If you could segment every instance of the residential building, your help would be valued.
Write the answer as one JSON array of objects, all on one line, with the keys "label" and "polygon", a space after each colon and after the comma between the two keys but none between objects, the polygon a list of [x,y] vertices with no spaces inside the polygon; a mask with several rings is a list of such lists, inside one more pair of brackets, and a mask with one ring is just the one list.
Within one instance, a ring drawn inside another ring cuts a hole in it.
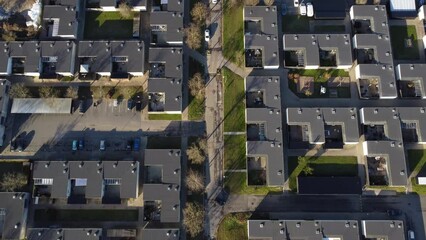
[{"label": "residential building", "polygon": [[360,138],[357,111],[355,108],[287,108],[287,120],[289,135],[290,148],[302,148],[307,149],[310,144],[324,144],[324,148],[342,148],[346,144],[357,144]]},{"label": "residential building", "polygon": [[314,7],[315,19],[322,19],[320,20],[327,19],[333,19],[331,20],[340,19],[345,19],[349,11],[350,7],[354,4],[354,0],[337,1],[331,0],[313,0],[312,3]]},{"label": "residential building", "polygon": [[41,35],[42,38],[70,38],[74,39],[77,38],[78,26],[79,25],[78,14],[79,10],[77,1],[57,1],[52,5],[44,5],[43,10],[43,14],[42,18],[43,22],[42,34]]},{"label": "residential building", "polygon": [[53,200],[61,200],[67,203],[74,204],[84,204],[88,202],[92,202],[106,204],[115,204],[126,203],[128,199],[138,198],[139,182],[139,163],[132,161],[35,161],[33,164],[33,178],[35,187],[33,194],[38,200],[48,199]]},{"label": "residential building", "polygon": [[410,143],[425,144],[426,129],[422,127],[426,124],[426,117],[425,108],[421,107],[408,107],[406,108],[362,108],[360,111],[360,120],[363,126],[365,142],[363,142],[364,155],[366,156],[370,185],[406,186],[407,182],[407,177],[406,160],[404,148],[404,143]]},{"label": "residential building", "polygon": [[137,40],[109,41],[79,41],[79,51],[78,55],[79,61],[79,71],[81,79],[96,79],[97,75],[111,77],[111,79],[127,79],[132,76],[143,76],[144,72],[144,42]]},{"label": "residential building", "polygon": [[151,38],[151,44],[156,46],[179,45],[183,45],[184,29],[183,25],[184,5],[184,0],[164,0],[162,1],[153,1],[152,11],[150,16]]},{"label": "residential building", "polygon": [[[104,11],[118,11],[119,5],[122,2],[118,0],[100,0],[99,3],[100,8]],[[132,11],[146,11],[147,4],[147,0],[129,0],[127,2],[132,9]]]},{"label": "residential building", "polygon": [[413,18],[417,17],[417,15],[416,0],[390,0],[389,2],[391,15],[395,18]]},{"label": "residential building", "polygon": [[403,222],[398,220],[361,220],[362,229],[362,233],[363,237],[367,239],[372,238],[380,239],[395,240],[403,240],[407,239],[405,230]]},{"label": "residential building", "polygon": [[278,40],[277,6],[245,6],[243,11],[244,13],[244,38],[245,60],[245,66],[249,68],[278,69],[279,65]]},{"label": "residential building", "polygon": [[75,51],[76,47],[72,41],[23,41],[21,42],[0,42],[0,75],[22,75],[46,78],[52,78],[60,76],[71,76],[75,73],[74,66]]},{"label": "residential building", "polygon": [[10,98],[9,93],[11,84],[8,80],[4,79],[0,79],[0,146],[3,146],[5,138],[5,126],[9,110],[9,102]]},{"label": "residential building", "polygon": [[357,57],[355,71],[355,76],[359,84],[360,98],[369,98],[392,99],[397,98],[397,89],[395,76],[392,49],[390,39],[389,27],[386,6],[380,5],[353,5],[350,10],[350,16],[354,30],[353,43]]},{"label": "residential building", "polygon": [[182,110],[182,99],[183,55],[182,48],[150,48],[149,55],[150,73],[148,83],[148,96],[149,100],[148,107],[148,112],[151,114],[159,113],[180,114]]},{"label": "residential building", "polygon": [[145,240],[176,240],[180,239],[180,232],[179,228],[159,228],[155,229],[151,228],[145,228],[143,229],[142,230],[142,238]]},{"label": "residential building", "polygon": [[[181,204],[180,200],[181,194],[181,149],[145,149],[144,184],[143,190],[144,210],[144,219],[148,224],[145,228],[162,229],[153,231],[152,232],[156,234],[164,234],[164,237],[172,229],[179,228],[179,223],[181,220]],[[165,226],[164,229],[160,226]],[[172,224],[174,222],[176,226]]]},{"label": "residential building", "polygon": [[426,64],[400,64],[395,68],[397,80],[398,78],[399,93],[402,98],[421,98],[426,99],[426,91],[425,87],[426,81]]},{"label": "residential building", "polygon": [[284,34],[283,39],[283,43],[285,54],[285,67],[295,67],[308,69],[327,68],[331,68],[348,69],[352,67],[353,62],[351,42],[349,34]]},{"label": "residential building", "polygon": [[284,147],[283,140],[281,103],[280,84],[280,78],[275,76],[250,76],[245,79],[246,101],[246,112],[245,110],[247,129],[246,133],[247,135],[246,149],[247,161],[247,166],[249,170],[256,170],[254,171],[248,171],[248,174],[258,174],[259,176],[248,177],[247,179],[259,179],[255,182],[248,182],[249,185],[259,185],[282,186],[284,182],[284,154],[283,156]]},{"label": "residential building", "polygon": [[64,240],[75,240],[79,239],[84,240],[102,240],[102,228],[29,228],[27,231],[26,238],[24,239],[31,240],[55,240],[59,239]]},{"label": "residential building", "polygon": [[29,193],[17,192],[0,192],[0,239],[24,239],[25,237],[26,225],[28,213],[29,197]]}]

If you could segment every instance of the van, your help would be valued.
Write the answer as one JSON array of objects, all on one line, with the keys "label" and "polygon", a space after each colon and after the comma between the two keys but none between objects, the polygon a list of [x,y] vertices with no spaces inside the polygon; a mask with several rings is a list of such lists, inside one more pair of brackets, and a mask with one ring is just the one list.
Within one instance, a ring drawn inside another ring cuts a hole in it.
[{"label": "van", "polygon": [[314,15],[314,11],[312,3],[308,3],[306,4],[307,10],[307,16],[309,17],[313,17]]},{"label": "van", "polygon": [[307,12],[305,3],[300,3],[299,7],[300,15],[305,16],[306,16]]}]

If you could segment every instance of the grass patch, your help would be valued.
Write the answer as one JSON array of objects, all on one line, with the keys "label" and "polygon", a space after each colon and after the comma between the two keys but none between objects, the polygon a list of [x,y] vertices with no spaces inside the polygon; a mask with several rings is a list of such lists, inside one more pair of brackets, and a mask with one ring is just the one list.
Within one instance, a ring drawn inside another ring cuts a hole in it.
[{"label": "grass patch", "polygon": [[227,68],[223,68],[222,71],[223,76],[224,102],[224,132],[238,132],[245,131],[245,100],[244,79]]},{"label": "grass patch", "polygon": [[133,13],[131,17],[127,18],[122,17],[120,13],[117,12],[86,11],[84,35],[85,39],[95,40],[112,39],[116,40],[123,39],[128,39],[132,38],[133,30],[133,17],[138,13]]},{"label": "grass patch", "polygon": [[345,26],[341,25],[316,25],[314,28],[315,33],[345,33],[346,30]]},{"label": "grass patch", "polygon": [[58,222],[65,221],[63,222],[70,221],[68,222],[83,221],[103,222],[110,221],[131,221],[133,222],[138,221],[138,210],[107,210],[103,209],[99,210],[79,210],[61,209],[63,210],[55,209],[36,209],[34,220],[36,221]]},{"label": "grass patch", "polygon": [[[394,57],[395,59],[404,60],[417,60],[420,56],[418,46],[418,40],[415,25],[409,25],[407,26],[390,26],[390,31],[391,41]],[[412,47],[407,47],[406,43],[407,39],[411,39]]]},{"label": "grass patch", "polygon": [[225,175],[225,182],[224,180],[226,190],[230,193],[239,194],[260,195],[275,194],[273,193],[278,194],[282,193],[282,188],[280,187],[257,186],[248,186],[247,183],[247,173],[245,172],[227,172]]},{"label": "grass patch", "polygon": [[[205,109],[205,100],[203,99],[198,99],[189,94],[188,115],[189,120],[202,120],[204,119]],[[205,72],[204,66],[196,60],[191,57],[189,59],[189,65],[191,66],[189,69],[189,76],[192,78],[193,75],[197,73],[201,73],[202,77],[204,74],[204,70]],[[191,3],[192,5],[192,0]]]},{"label": "grass patch", "polygon": [[331,69],[327,70],[323,69],[294,69],[289,72],[294,74],[298,74],[301,76],[307,76],[314,77],[314,81],[317,82],[327,82],[327,80],[331,77],[349,77],[349,72],[346,71],[342,69]]},{"label": "grass patch", "polygon": [[417,182],[417,177],[418,175],[423,176],[425,176],[426,170],[426,168],[424,168],[426,161],[426,154],[425,150],[411,150],[407,151],[410,172],[413,174],[413,178],[411,179],[412,187],[412,191],[422,195],[426,194],[426,186],[424,185],[419,185]]},{"label": "grass patch", "polygon": [[173,120],[180,121],[181,119],[181,114],[148,114],[148,119],[151,120]]},{"label": "grass patch", "polygon": [[[357,176],[358,173],[357,158],[353,156],[323,156],[321,157],[307,157],[307,161],[313,170],[312,176]],[[289,188],[293,191],[297,191],[297,178],[300,174],[304,174],[302,171],[306,165],[299,165],[298,157],[289,157],[288,160],[289,184]]]},{"label": "grass patch", "polygon": [[248,239],[247,230],[247,221],[250,217],[250,213],[232,213],[225,216],[220,223],[218,228],[217,237],[218,240],[227,240],[244,239]]},{"label": "grass patch", "polygon": [[310,18],[306,17],[307,16],[293,15],[286,15],[282,17],[282,29],[283,33],[309,33],[310,31],[310,23],[309,25]]},{"label": "grass patch", "polygon": [[224,135],[224,165],[226,170],[235,169],[246,169],[246,136],[244,135]]},{"label": "grass patch", "polygon": [[398,187],[382,186],[368,186],[369,189],[374,189],[386,191],[394,191],[398,193],[404,193],[406,192],[406,188],[404,187]]},{"label": "grass patch", "polygon": [[[243,10],[243,5],[231,8],[224,7],[223,24],[223,51],[224,57],[228,59],[233,62],[239,66],[244,66],[244,33]],[[224,6],[227,6],[230,0],[226,0]]]}]

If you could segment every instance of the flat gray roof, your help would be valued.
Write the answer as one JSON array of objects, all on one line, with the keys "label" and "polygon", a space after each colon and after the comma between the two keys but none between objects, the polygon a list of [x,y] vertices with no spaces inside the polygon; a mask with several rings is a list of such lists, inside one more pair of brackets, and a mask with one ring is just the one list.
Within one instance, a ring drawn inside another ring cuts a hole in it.
[{"label": "flat gray roof", "polygon": [[387,13],[386,6],[382,5],[352,5],[350,10],[350,14],[351,20],[370,20],[370,24],[372,32],[377,34],[381,34],[388,35],[389,33],[388,18]]},{"label": "flat gray roof", "polygon": [[416,80],[420,81],[420,90],[422,94],[422,98],[426,96],[425,86],[426,84],[426,64],[398,64],[395,70],[396,72],[397,79],[401,81],[416,81]]},{"label": "flat gray roof", "polygon": [[179,239],[180,235],[180,232],[178,228],[165,228],[157,229],[149,228],[146,228],[142,229],[142,238],[145,240],[170,240]]},{"label": "flat gray roof", "polygon": [[182,111],[182,81],[183,57],[183,53],[182,48],[150,48],[149,53],[149,64],[161,63],[165,65],[164,73],[164,77],[150,77],[148,81],[148,92],[152,93],[159,92],[165,93],[165,98],[164,111]]},{"label": "flat gray roof", "polygon": [[313,221],[305,220],[248,220],[248,235],[249,239],[266,238],[273,240],[286,239],[298,239],[321,240],[336,237],[334,238],[347,239],[360,239],[359,232],[359,223],[355,220],[311,220]]},{"label": "flat gray roof", "polygon": [[[183,18],[183,13],[181,12],[159,11],[155,11],[151,13],[150,19],[150,23],[151,27],[154,26],[165,25],[167,29],[166,31],[154,31],[165,35],[160,37],[167,42],[182,42],[184,37]],[[151,31],[154,32],[153,28],[151,28]]]},{"label": "flat gray roof", "polygon": [[33,179],[53,179],[51,186],[51,198],[67,198],[70,185],[70,180],[79,179],[86,179],[85,198],[102,198],[104,190],[105,180],[118,180],[120,188],[120,198],[125,199],[138,197],[139,169],[139,163],[131,161],[74,161],[67,162],[63,161],[35,161],[33,169]]},{"label": "flat gray roof", "polygon": [[397,89],[395,75],[393,65],[387,65],[365,64],[360,64],[356,66],[355,72],[358,79],[378,79],[378,87],[379,93],[381,98],[397,98]]},{"label": "flat gray roof", "polygon": [[85,240],[102,240],[102,228],[29,228],[27,231],[27,240],[55,240],[59,239],[64,240],[78,240],[76,239]]},{"label": "flat gray roof", "polygon": [[265,141],[247,141],[247,156],[267,156],[267,184],[278,186],[284,184],[284,163],[283,150],[284,148],[282,134],[282,117],[281,106],[280,83],[280,78],[275,76],[248,76],[245,80],[246,93],[262,91],[263,93],[263,102],[266,107],[258,108],[246,108],[246,120],[247,124],[254,123],[265,123]]},{"label": "flat gray roof", "polygon": [[287,108],[287,125],[309,125],[309,140],[311,144],[325,143],[325,125],[342,125],[342,135],[344,143],[359,143],[359,127],[357,114],[357,110],[354,108]]},{"label": "flat gray roof", "polygon": [[28,210],[27,207],[29,203],[29,194],[21,192],[0,192],[0,212],[4,213],[4,220],[2,223],[2,228],[0,231],[2,234],[2,239],[23,239],[26,225],[27,213]]},{"label": "flat gray roof", "polygon": [[99,1],[100,7],[116,7],[117,1],[115,0],[101,0]]},{"label": "flat gray roof", "polygon": [[304,50],[304,56],[305,66],[320,66],[320,50],[325,50],[329,51],[334,50],[336,51],[336,60],[337,66],[352,66],[353,62],[352,52],[351,39],[349,34],[283,34],[283,44],[284,50],[293,50],[291,51]]},{"label": "flat gray roof", "polygon": [[145,183],[143,189],[143,195],[144,201],[152,201],[161,200],[161,212],[160,221],[163,223],[167,223],[180,222],[180,213],[181,205],[180,207],[181,177],[181,149],[145,149],[145,168],[151,166],[162,167],[162,183],[154,183],[156,184]]},{"label": "flat gray roof", "polygon": [[71,114],[72,98],[14,98],[12,106],[11,113],[28,114]]},{"label": "flat gray roof", "polygon": [[244,21],[260,21],[261,25],[261,34],[255,33],[245,32],[245,39],[244,43],[245,49],[256,49],[261,48],[263,51],[262,55],[263,59],[263,66],[279,66],[278,39],[278,34],[277,11],[277,6],[244,6]]},{"label": "flat gray roof", "polygon": [[402,221],[394,220],[361,220],[362,228],[362,235],[367,238],[384,238],[388,240],[402,240],[406,239],[406,233],[404,229],[404,225]]},{"label": "flat gray roof", "polygon": [[79,51],[78,56],[79,58],[88,57],[94,57],[97,59],[90,63],[91,72],[99,72],[110,73],[112,70],[112,57],[127,57],[126,67],[128,73],[137,72],[144,72],[144,42],[137,40],[111,41],[105,41],[79,41]]},{"label": "flat gray roof", "polygon": [[49,5],[45,5],[43,9],[43,20],[52,20],[57,21],[58,27],[57,34],[61,36],[67,36],[75,38],[77,34],[78,24],[77,17],[76,6],[71,6]]},{"label": "flat gray roof", "polygon": [[41,44],[40,53],[41,57],[56,57],[57,59],[55,66],[56,68],[56,72],[74,73],[75,55],[75,43],[71,41],[42,41]]}]

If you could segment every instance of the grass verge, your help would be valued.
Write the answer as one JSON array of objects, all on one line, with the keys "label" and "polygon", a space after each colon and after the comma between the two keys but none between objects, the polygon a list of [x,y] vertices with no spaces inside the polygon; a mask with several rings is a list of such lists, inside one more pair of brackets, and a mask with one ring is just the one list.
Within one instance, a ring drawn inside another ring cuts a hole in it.
[{"label": "grass verge", "polygon": [[223,68],[222,72],[224,79],[223,78],[224,100],[224,132],[238,132],[245,131],[245,100],[244,79],[227,68]]},{"label": "grass verge", "polygon": [[242,169],[246,169],[246,136],[244,135],[225,135],[224,138],[224,165],[226,170]]},{"label": "grass verge", "polygon": [[[415,25],[409,25],[407,26],[391,26],[390,29],[391,42],[394,56],[395,59],[402,60],[417,60],[420,56],[418,46],[418,40]],[[406,44],[411,40],[411,45],[410,47]]]},{"label": "grass verge", "polygon": [[286,15],[282,17],[282,29],[283,33],[309,33],[310,31],[310,26],[309,22],[310,20],[309,18],[305,16],[295,15]]},{"label": "grass verge", "polygon": [[[242,6],[231,7],[233,8],[224,7],[223,24],[223,51],[224,57],[228,59],[236,64],[240,67],[244,65],[244,33],[243,10],[243,6]],[[226,0],[223,6],[229,6],[228,2],[232,0]]]},{"label": "grass verge", "polygon": [[112,39],[116,40],[123,39],[128,39],[132,38],[133,28],[133,18],[136,13],[133,13],[131,17],[127,18],[122,17],[120,13],[117,12],[86,11],[85,21],[84,36],[85,39],[96,40]]},{"label": "grass verge", "polygon": [[181,114],[148,114],[148,119],[151,120],[173,120],[180,121],[181,119]]},{"label": "grass verge", "polygon": [[225,186],[226,190],[230,193],[237,194],[262,195],[273,194],[281,194],[282,192],[282,188],[280,187],[255,186],[248,186],[247,183],[247,173],[245,172],[227,172],[225,175]]},{"label": "grass verge", "polygon": [[250,217],[250,213],[232,213],[225,216],[220,223],[218,228],[217,237],[218,240],[227,240],[244,239],[248,239],[247,230],[247,221]]},{"label": "grass verge", "polygon": [[[321,157],[307,157],[307,162],[313,170],[312,176],[356,176],[358,173],[357,158],[353,156],[323,156]],[[289,188],[293,191],[297,191],[297,178],[300,174],[304,174],[303,170],[307,165],[300,165],[297,157],[289,157],[288,160],[289,184]]]},{"label": "grass verge", "polygon": [[419,185],[417,180],[417,176],[419,175],[421,176],[425,176],[426,170],[424,167],[426,163],[426,151],[424,150],[410,150],[408,151],[407,152],[409,165],[409,169],[414,178],[411,179],[412,187],[412,191],[422,195],[426,194],[426,186],[424,185]]}]

